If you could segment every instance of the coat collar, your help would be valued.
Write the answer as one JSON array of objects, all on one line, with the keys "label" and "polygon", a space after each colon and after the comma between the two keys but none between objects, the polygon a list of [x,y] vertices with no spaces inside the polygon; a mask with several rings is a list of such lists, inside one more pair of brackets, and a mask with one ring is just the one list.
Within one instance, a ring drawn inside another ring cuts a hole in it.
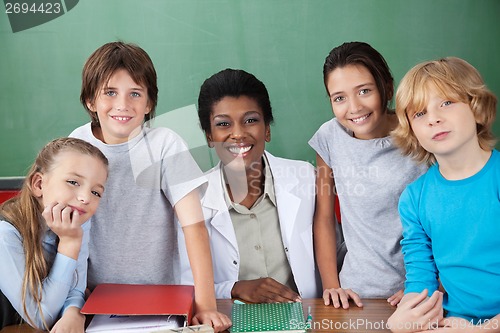
[{"label": "coat collar", "polygon": [[284,246],[288,247],[288,242],[291,238],[296,220],[301,199],[295,195],[295,188],[298,186],[299,182],[297,175],[298,170],[291,165],[291,161],[275,157],[271,153],[265,152],[268,159],[271,171],[273,175],[276,200],[283,242]]},{"label": "coat collar", "polygon": [[[292,192],[299,182],[299,181],[295,174],[296,170],[290,167],[288,161],[276,157],[266,151],[265,152],[273,177],[276,197],[280,193]],[[215,210],[227,210],[227,205],[219,199],[223,197],[223,191],[221,179],[221,161],[217,165],[206,173],[208,180],[208,184],[209,184],[202,202],[203,206]]]},{"label": "coat collar", "polygon": [[207,172],[206,175],[208,179],[208,186],[205,192],[204,197],[202,201],[202,206],[211,209],[218,211],[222,211],[227,210],[227,206],[224,200],[224,194],[222,186],[221,177],[221,161],[216,166]]},{"label": "coat collar", "polygon": [[[296,173],[298,170],[291,166],[289,161],[276,157],[265,151],[273,177],[278,212],[283,240],[290,239],[293,229],[300,204],[300,198],[295,195],[294,191],[299,182]],[[209,170],[206,174],[209,184],[202,202],[203,207],[213,210],[212,215],[211,224],[231,241],[236,243],[233,226],[230,222],[230,218],[227,206],[224,199],[224,195],[221,178],[221,161],[213,169]],[[287,221],[285,224],[280,221]]]}]

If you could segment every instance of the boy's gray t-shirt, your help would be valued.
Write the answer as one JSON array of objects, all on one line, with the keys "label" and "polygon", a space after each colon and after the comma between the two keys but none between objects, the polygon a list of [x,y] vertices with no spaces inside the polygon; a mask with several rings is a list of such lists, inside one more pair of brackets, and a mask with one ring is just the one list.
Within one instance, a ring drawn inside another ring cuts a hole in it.
[{"label": "boy's gray t-shirt", "polygon": [[184,141],[174,132],[166,128],[144,128],[140,134],[124,144],[108,145],[95,138],[89,123],[74,130],[70,136],[85,140],[99,148],[109,160],[109,172],[104,193],[97,211],[91,219],[92,223],[89,246],[88,285],[91,290],[99,283],[158,284],[179,284],[179,259],[176,230],[173,207],[184,196],[207,181],[205,177],[192,157]]},{"label": "boy's gray t-shirt", "polygon": [[309,142],[310,145],[333,171],[335,184],[340,203],[342,227],[347,251],[342,268],[339,275],[342,288],[350,288],[364,298],[387,298],[400,289],[404,289],[405,271],[400,242],[402,238],[402,227],[397,208],[400,195],[406,186],[427,170],[425,166],[419,166],[408,157],[404,157],[394,145],[390,137],[362,140],[354,138],[351,132],[338,123],[338,119],[334,118],[322,125]]}]

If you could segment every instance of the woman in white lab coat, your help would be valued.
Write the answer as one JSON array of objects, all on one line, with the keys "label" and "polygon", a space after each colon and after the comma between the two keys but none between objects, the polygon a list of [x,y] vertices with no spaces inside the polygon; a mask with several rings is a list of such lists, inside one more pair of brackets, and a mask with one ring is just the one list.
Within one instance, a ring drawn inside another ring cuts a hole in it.
[{"label": "woman in white lab coat", "polygon": [[[312,224],[315,205],[315,176],[313,166],[306,162],[275,157],[265,150],[265,143],[271,140],[270,124],[273,120],[271,104],[265,85],[251,74],[241,70],[226,69],[207,79],[201,87],[198,102],[198,115],[209,146],[215,150],[221,162],[207,173],[208,185],[202,200],[202,205],[211,244],[216,294],[217,298],[239,298],[252,302],[280,302],[299,301],[303,298],[320,297],[320,286],[314,260],[312,230]],[[179,233],[179,243],[181,255],[181,283],[186,284],[192,283],[192,277],[181,233]]]}]

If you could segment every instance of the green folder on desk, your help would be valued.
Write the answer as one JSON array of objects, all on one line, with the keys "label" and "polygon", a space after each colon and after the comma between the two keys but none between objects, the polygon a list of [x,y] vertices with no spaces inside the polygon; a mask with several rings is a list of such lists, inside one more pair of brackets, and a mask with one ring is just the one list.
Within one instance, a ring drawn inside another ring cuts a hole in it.
[{"label": "green folder on desk", "polygon": [[233,325],[230,329],[230,333],[240,333],[249,332],[253,333],[264,332],[268,333],[271,332],[294,332],[306,332],[306,325],[303,312],[302,303],[273,303],[251,304],[233,304],[232,309],[232,321]]}]

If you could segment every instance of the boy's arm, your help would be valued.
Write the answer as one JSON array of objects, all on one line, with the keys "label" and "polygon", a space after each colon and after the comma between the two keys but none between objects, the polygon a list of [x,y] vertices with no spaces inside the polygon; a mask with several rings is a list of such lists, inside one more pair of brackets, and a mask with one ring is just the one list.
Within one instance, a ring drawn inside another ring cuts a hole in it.
[{"label": "boy's arm", "polygon": [[195,317],[192,319],[194,324],[201,323],[213,326],[215,331],[221,331],[227,329],[231,324],[230,319],[224,314],[217,312],[214,285],[212,262],[208,234],[205,225],[199,197],[197,189],[188,194],[177,202],[175,209],[178,218],[183,230],[185,238],[187,252],[192,270],[195,287]]},{"label": "boy's arm", "polygon": [[[419,196],[412,193],[420,191],[407,187],[400,196],[399,205],[399,212],[403,228],[402,250],[404,255],[406,273],[405,294],[393,315],[389,319],[389,323],[393,332],[411,332],[422,331],[436,327],[443,316],[442,299],[442,293],[438,291],[438,274],[433,255],[431,241],[420,221],[418,210]],[[428,298],[429,291],[432,295]]]},{"label": "boy's arm", "polygon": [[495,333],[500,333],[500,314],[497,314],[496,316],[488,320],[488,322],[483,325],[482,328],[481,332],[484,332],[486,329],[488,332]]},{"label": "boy's arm", "polygon": [[438,329],[432,330],[432,333],[449,333],[456,332],[479,333],[486,333],[484,332],[493,333],[500,333],[500,313],[494,317],[490,319],[484,321],[476,325],[462,318],[454,317],[450,317],[443,319]]},{"label": "boy's arm", "polygon": [[349,307],[348,299],[352,298],[358,306],[363,306],[357,294],[350,290],[345,290],[341,288],[338,276],[337,265],[336,234],[334,212],[334,183],[332,170],[317,153],[316,198],[316,207],[314,215],[313,228],[314,247],[316,260],[320,273],[324,292],[323,297],[325,305],[330,305],[330,299],[336,308],[343,306],[345,309]]},{"label": "boy's arm", "polygon": [[420,189],[416,188],[407,187],[400,196],[399,205],[399,212],[402,225],[402,230],[403,238],[401,242],[405,265],[406,272],[405,293],[420,293],[426,288],[430,295],[439,288],[438,272],[434,258],[434,254],[431,240],[424,228],[425,221],[421,221],[418,205],[420,199],[419,195]]}]

